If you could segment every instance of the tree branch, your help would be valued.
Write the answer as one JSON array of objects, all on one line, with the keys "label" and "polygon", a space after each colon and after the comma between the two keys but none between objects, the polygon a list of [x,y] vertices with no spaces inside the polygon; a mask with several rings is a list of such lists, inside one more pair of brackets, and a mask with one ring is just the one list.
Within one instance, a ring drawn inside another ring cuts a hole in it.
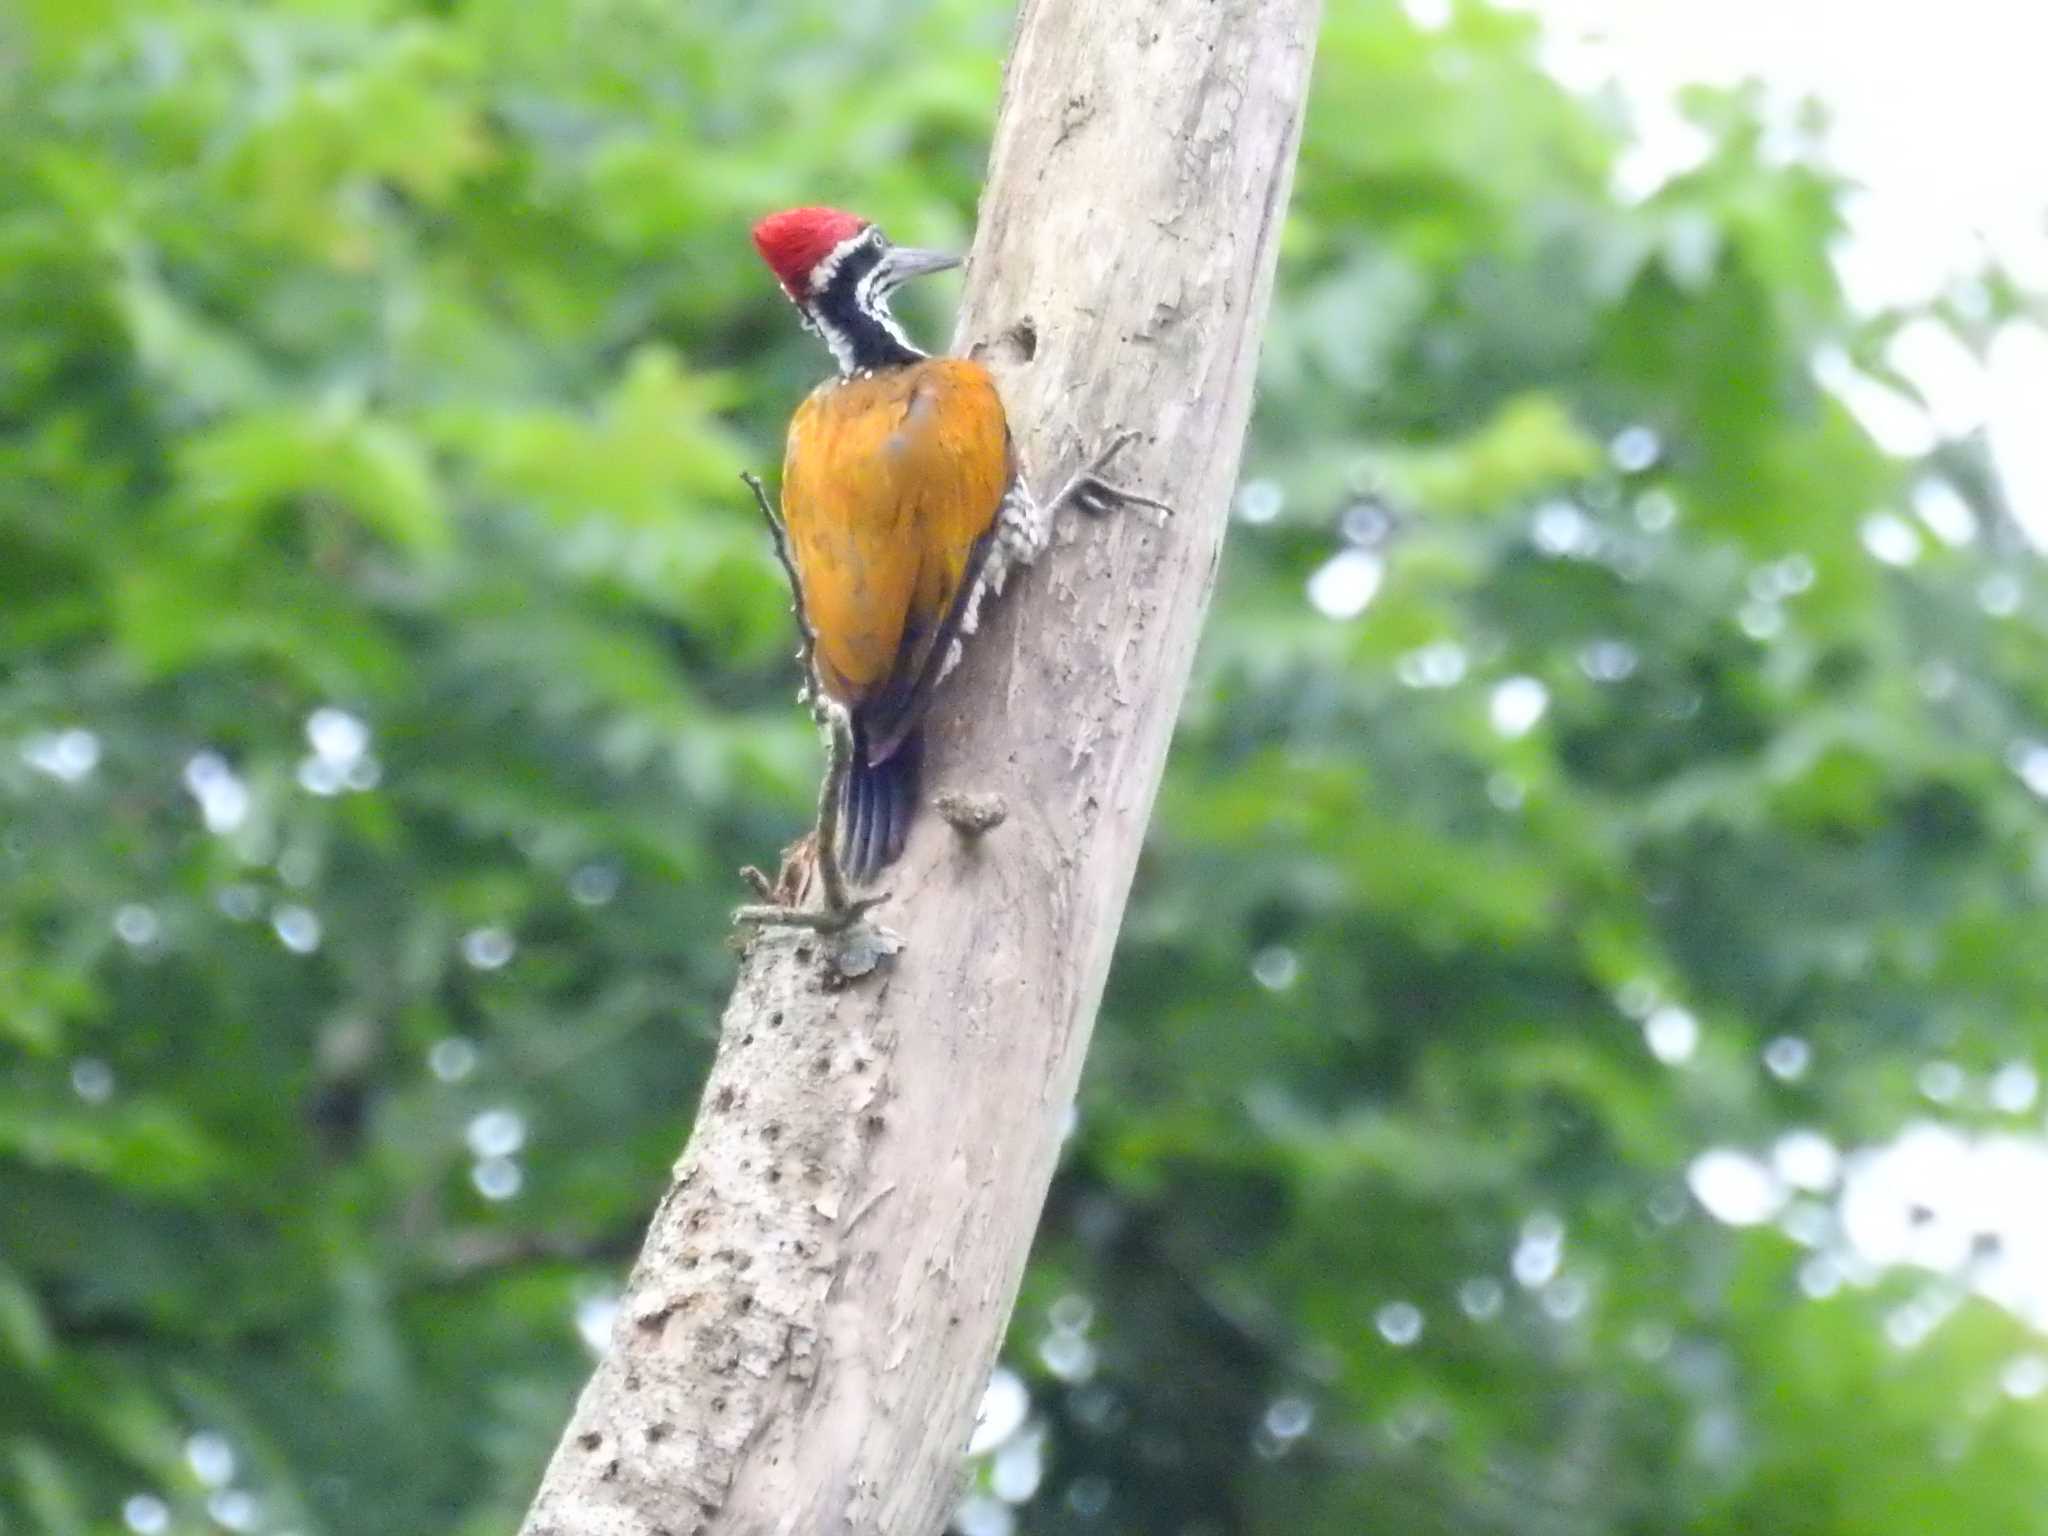
[{"label": "tree branch", "polygon": [[803,932],[763,931],[748,945],[692,1136],[652,1222],[608,1354],[584,1392],[522,1530],[529,1536],[692,1536],[699,1532],[932,1536],[955,1507],[970,1422],[1003,1335],[1058,1150],[1221,548],[1312,52],[1316,0],[1025,0],[1009,66],[959,337],[996,371],[1034,484],[1051,484],[1126,426],[1144,434],[1122,459],[1123,477],[1178,509],[1167,526],[1140,515],[1078,520],[990,611],[930,720],[929,791],[1000,794],[1013,810],[1002,827],[970,839],[924,814],[896,871],[890,920],[907,945],[892,964],[852,984],[819,962],[825,941]]}]

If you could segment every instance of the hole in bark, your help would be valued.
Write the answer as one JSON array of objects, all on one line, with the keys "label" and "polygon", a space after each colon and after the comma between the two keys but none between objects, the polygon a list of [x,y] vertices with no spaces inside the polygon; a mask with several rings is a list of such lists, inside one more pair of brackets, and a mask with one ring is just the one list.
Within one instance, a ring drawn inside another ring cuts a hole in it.
[{"label": "hole in bark", "polygon": [[1029,316],[1019,320],[1004,333],[1002,342],[1017,363],[1028,363],[1034,359],[1038,340],[1035,323]]},{"label": "hole in bark", "polygon": [[772,1144],[778,1141],[781,1135],[782,1129],[779,1123],[770,1121],[763,1129],[762,1134],[764,1140]]},{"label": "hole in bark", "polygon": [[769,1020],[770,1027],[778,1027],[783,1023],[784,1015],[782,1011],[778,1010],[772,1013]]},{"label": "hole in bark", "polygon": [[586,1451],[595,1452],[602,1446],[603,1437],[600,1432],[590,1431],[579,1435],[577,1442],[580,1447]]},{"label": "hole in bark", "polygon": [[740,1296],[737,1303],[738,1310],[743,1314],[751,1312],[755,1299],[751,1294]]},{"label": "hole in bark", "polygon": [[815,1074],[822,1077],[829,1074],[831,1067],[831,1057],[829,1052],[821,1052],[814,1061],[813,1070]]},{"label": "hole in bark", "polygon": [[722,1396],[712,1398],[711,1408],[714,1413],[723,1413],[727,1406],[727,1399]]},{"label": "hole in bark", "polygon": [[733,1088],[729,1085],[720,1089],[714,1100],[714,1109],[721,1111],[732,1109],[735,1099],[735,1093]]},{"label": "hole in bark", "polygon": [[646,1439],[650,1445],[657,1444],[666,1439],[671,1432],[671,1426],[664,1422],[658,1422],[648,1426],[646,1432]]},{"label": "hole in bark", "polygon": [[771,1169],[767,1176],[767,1180],[771,1185],[780,1183],[782,1179],[782,1172],[778,1169]]}]

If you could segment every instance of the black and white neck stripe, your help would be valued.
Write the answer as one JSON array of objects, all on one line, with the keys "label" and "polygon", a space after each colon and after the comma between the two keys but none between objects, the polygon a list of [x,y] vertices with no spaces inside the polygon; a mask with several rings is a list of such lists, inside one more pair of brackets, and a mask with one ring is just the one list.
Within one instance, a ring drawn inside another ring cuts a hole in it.
[{"label": "black and white neck stripe", "polygon": [[841,244],[820,264],[813,278],[811,297],[802,307],[806,323],[818,332],[832,352],[842,376],[910,364],[927,356],[910,342],[891,312],[883,262],[886,246],[879,230],[871,227]]}]

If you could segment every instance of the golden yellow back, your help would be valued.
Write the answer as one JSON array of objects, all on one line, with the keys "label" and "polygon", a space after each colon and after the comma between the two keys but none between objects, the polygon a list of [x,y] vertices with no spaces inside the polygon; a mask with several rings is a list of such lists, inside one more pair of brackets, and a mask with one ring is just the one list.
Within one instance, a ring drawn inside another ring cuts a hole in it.
[{"label": "golden yellow back", "polygon": [[966,359],[928,359],[911,365],[823,383],[807,398],[790,423],[782,489],[782,509],[816,647],[819,682],[829,695],[855,711],[894,682],[902,689],[918,678],[978,554],[978,543],[990,534],[1014,468],[1001,400],[985,367]]}]

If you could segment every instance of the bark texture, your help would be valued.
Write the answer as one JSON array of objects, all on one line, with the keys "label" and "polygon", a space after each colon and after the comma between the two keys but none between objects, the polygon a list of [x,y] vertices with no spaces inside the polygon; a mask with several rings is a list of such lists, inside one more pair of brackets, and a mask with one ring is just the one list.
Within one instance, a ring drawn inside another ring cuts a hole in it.
[{"label": "bark texture", "polygon": [[961,344],[996,369],[1025,463],[1043,493],[1120,427],[1141,431],[1114,473],[1179,509],[1168,523],[1140,512],[1064,521],[1051,550],[994,602],[931,718],[926,796],[1000,794],[1008,817],[981,837],[922,814],[876,918],[904,937],[904,950],[858,979],[835,973],[820,936],[768,931],[748,946],[694,1130],[651,1225],[607,1355],[582,1396],[522,1530],[529,1536],[693,1536],[697,1533],[932,1536],[960,1497],[963,1449],[1009,1315],[1063,1133],[1222,544],[1309,72],[1318,0],[1027,0],[1018,23],[960,327]]}]

